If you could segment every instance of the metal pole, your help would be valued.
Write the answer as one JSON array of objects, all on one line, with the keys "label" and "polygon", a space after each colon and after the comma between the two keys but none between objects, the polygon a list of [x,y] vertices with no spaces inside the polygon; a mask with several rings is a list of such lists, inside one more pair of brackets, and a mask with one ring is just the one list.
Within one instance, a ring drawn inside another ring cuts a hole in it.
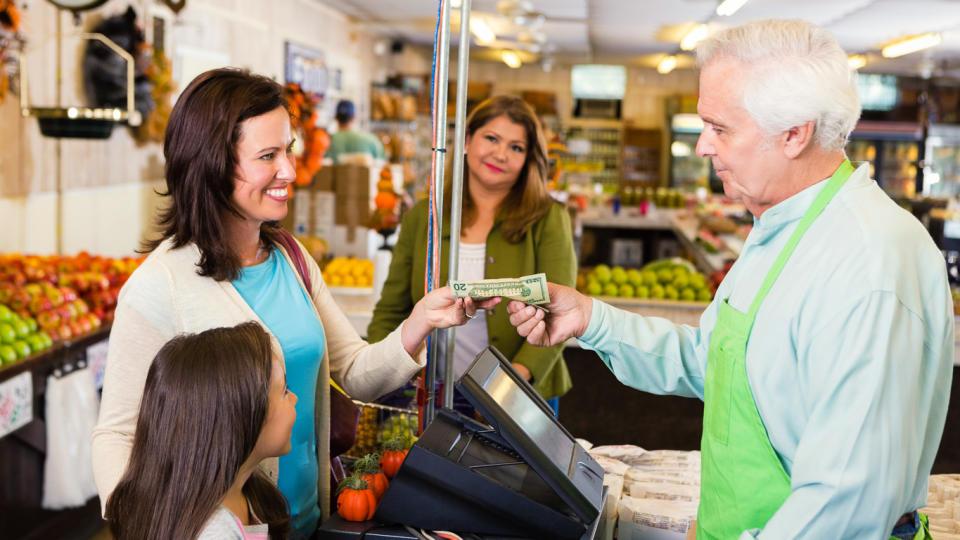
[{"label": "metal pole", "polygon": [[[445,160],[447,125],[446,115],[450,32],[449,28],[450,10],[448,0],[441,0],[441,18],[439,28],[439,37],[437,45],[436,73],[437,97],[434,106],[438,108],[436,125],[434,125],[436,146],[433,150],[436,156],[433,178],[435,193],[439,202],[436,217],[442,236],[442,211],[443,205],[442,190]],[[434,329],[431,341],[430,359],[425,381],[427,396],[423,424],[425,428],[435,417],[436,382],[440,332]],[[440,261],[442,249],[433,255]],[[441,240],[437,245],[443,245]],[[440,276],[434,276],[435,281]]]},{"label": "metal pole", "polygon": [[[470,42],[469,21],[471,0],[463,0],[460,9],[460,30],[458,60],[457,89],[455,117],[454,142],[454,151],[452,155],[451,232],[449,263],[449,279],[459,279],[459,255],[463,182],[463,169],[465,137],[466,96],[468,76]],[[444,407],[453,408],[455,338],[456,328],[452,326],[447,332],[446,340],[443,403]]]}]

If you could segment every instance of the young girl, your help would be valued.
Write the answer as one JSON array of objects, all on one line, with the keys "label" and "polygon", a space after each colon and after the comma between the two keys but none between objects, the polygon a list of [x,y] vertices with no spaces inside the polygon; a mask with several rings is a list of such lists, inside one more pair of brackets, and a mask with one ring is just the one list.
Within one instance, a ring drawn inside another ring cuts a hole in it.
[{"label": "young girl", "polygon": [[268,335],[257,323],[249,322],[228,328],[218,328],[174,338],[160,349],[148,371],[129,462],[126,471],[107,503],[105,512],[115,539],[167,539],[286,539],[289,535],[289,515],[286,499],[257,466],[263,459],[288,453],[297,397],[287,389],[282,362],[273,353]]}]

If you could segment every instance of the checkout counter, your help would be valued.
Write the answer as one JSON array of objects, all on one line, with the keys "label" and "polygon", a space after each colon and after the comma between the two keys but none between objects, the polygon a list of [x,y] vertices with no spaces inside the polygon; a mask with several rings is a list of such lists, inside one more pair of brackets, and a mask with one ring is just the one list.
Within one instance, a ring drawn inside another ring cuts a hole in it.
[{"label": "checkout counter", "polygon": [[496,349],[489,347],[480,354],[455,385],[490,424],[483,423],[442,407],[412,448],[382,498],[372,521],[351,524],[334,515],[319,528],[319,539],[372,539],[417,538],[417,529],[453,531],[481,535],[485,538],[519,539],[551,538],[561,540],[590,540],[596,536],[604,503],[604,470],[554,417],[552,410]]}]

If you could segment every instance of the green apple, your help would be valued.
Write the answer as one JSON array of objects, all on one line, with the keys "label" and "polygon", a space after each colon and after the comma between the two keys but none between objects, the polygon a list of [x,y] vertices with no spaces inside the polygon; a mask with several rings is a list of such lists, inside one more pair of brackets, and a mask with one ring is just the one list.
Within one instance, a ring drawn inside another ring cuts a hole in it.
[{"label": "green apple", "polygon": [[704,274],[697,272],[699,273],[694,273],[689,276],[689,285],[695,289],[701,289],[705,287],[706,283],[706,278]]},{"label": "green apple", "polygon": [[650,287],[650,298],[660,299],[664,298],[665,291],[663,286],[658,284]]},{"label": "green apple", "polygon": [[0,343],[8,345],[12,344],[16,339],[16,333],[14,328],[11,323],[5,322],[0,322]]},{"label": "green apple", "polygon": [[624,268],[616,266],[611,269],[611,281],[616,284],[619,285],[625,284],[627,281],[627,274]]},{"label": "green apple", "polygon": [[29,345],[26,341],[22,340],[15,340],[11,345],[14,350],[19,358],[25,358],[31,355],[32,352]]},{"label": "green apple", "polygon": [[603,286],[598,282],[593,280],[589,280],[586,289],[588,295],[595,296],[599,296],[603,291]]},{"label": "green apple", "polygon": [[22,339],[31,333],[28,324],[23,320],[18,318],[11,324],[14,330],[18,339]]},{"label": "green apple", "polygon": [[664,298],[672,300],[677,300],[679,297],[679,291],[672,285],[666,285],[664,288]]},{"label": "green apple", "polygon": [[639,285],[636,289],[635,293],[637,298],[649,298],[650,294],[650,290],[648,286],[644,285]]},{"label": "green apple", "polygon": [[31,334],[37,332],[38,325],[35,319],[31,317],[25,317],[21,319],[26,323]]},{"label": "green apple", "polygon": [[685,301],[694,301],[696,298],[696,292],[692,288],[686,287],[680,291],[679,299]]},{"label": "green apple", "polygon": [[672,283],[672,285],[678,290],[682,290],[690,285],[690,281],[688,276],[685,272],[676,273]]},{"label": "green apple", "polygon": [[643,275],[639,270],[635,269],[628,269],[627,272],[627,281],[636,288],[643,284]]},{"label": "green apple", "polygon": [[0,364],[5,365],[15,362],[18,358],[16,353],[14,349],[9,345],[4,344],[0,346]]},{"label": "green apple", "polygon": [[608,283],[604,286],[603,293],[604,295],[614,297],[618,295],[619,289],[617,285],[613,283]]},{"label": "green apple", "polygon": [[31,334],[26,337],[26,340],[30,347],[32,351],[37,352],[44,350],[46,348],[44,338],[38,334]]},{"label": "green apple", "polygon": [[670,283],[673,281],[674,273],[669,269],[662,269],[657,272],[657,278],[659,283],[665,285]]},{"label": "green apple", "polygon": [[658,284],[656,272],[650,270],[646,270],[641,272],[642,277],[644,285],[651,287]]},{"label": "green apple", "polygon": [[712,300],[712,296],[710,290],[705,288],[702,288],[697,291],[697,300],[703,302],[709,302]]},{"label": "green apple", "polygon": [[634,286],[628,283],[625,283],[619,286],[619,296],[626,298],[633,298],[635,294]]},{"label": "green apple", "polygon": [[0,304],[0,322],[5,322],[9,321],[13,318],[14,314],[7,306]]},{"label": "green apple", "polygon": [[611,280],[611,270],[606,264],[600,264],[595,267],[593,271],[593,275],[600,284],[603,285],[607,283]]}]

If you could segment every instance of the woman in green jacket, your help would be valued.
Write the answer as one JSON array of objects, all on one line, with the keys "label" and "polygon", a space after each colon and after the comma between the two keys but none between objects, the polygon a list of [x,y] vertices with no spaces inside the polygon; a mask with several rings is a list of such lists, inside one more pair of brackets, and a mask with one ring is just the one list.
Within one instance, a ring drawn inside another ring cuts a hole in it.
[{"label": "woman in green jacket", "polygon": [[[569,216],[563,206],[551,199],[546,188],[547,176],[546,142],[539,121],[531,107],[518,97],[496,96],[481,103],[467,118],[462,216],[459,261],[460,278],[469,280],[514,277],[544,272],[549,281],[573,286],[576,278],[576,262]],[[477,354],[488,345],[493,345],[512,361],[515,367],[557,411],[559,397],[568,391],[572,385],[562,354],[563,345],[546,348],[533,347],[525,342],[510,324],[505,308],[497,307],[489,313],[483,312],[456,331],[454,358],[455,376],[459,376]],[[427,241],[428,201],[420,201],[404,217],[387,278],[368,329],[368,338],[372,343],[380,340],[399,325],[424,293]],[[448,281],[447,264],[450,236],[449,226],[451,181],[448,175],[443,212],[440,284]]]}]

